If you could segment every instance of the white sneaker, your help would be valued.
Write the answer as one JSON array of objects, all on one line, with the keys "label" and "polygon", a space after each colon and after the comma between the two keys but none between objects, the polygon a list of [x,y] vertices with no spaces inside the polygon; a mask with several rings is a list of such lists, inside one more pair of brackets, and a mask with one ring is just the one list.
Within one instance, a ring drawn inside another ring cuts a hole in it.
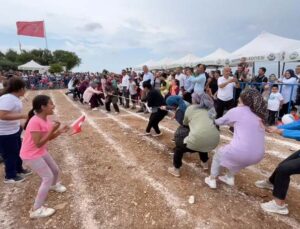
[{"label": "white sneaker", "polygon": [[273,190],[273,184],[270,183],[269,180],[260,180],[255,182],[255,186],[259,188]]},{"label": "white sneaker", "polygon": [[230,186],[234,186],[234,177],[229,177],[226,175],[224,176],[219,176],[218,179],[226,184]]},{"label": "white sneaker", "polygon": [[158,134],[156,133],[152,135],[154,137],[158,137],[162,135],[162,132],[161,132]]},{"label": "white sneaker", "polygon": [[180,177],[180,170],[174,167],[169,167],[168,170],[169,173],[176,177]]},{"label": "white sneaker", "polygon": [[286,204],[282,206],[276,204],[275,200],[274,200],[264,203],[261,204],[261,208],[266,212],[275,213],[279,214],[286,215],[290,212],[289,211],[287,207],[287,204]]},{"label": "white sneaker", "polygon": [[217,187],[216,183],[216,179],[215,178],[211,178],[211,176],[205,178],[205,183],[212,189],[216,189]]},{"label": "white sneaker", "polygon": [[51,208],[47,208],[43,206],[41,207],[40,208],[35,210],[36,211],[30,211],[30,218],[41,218],[50,216],[54,214],[55,213],[55,209]]},{"label": "white sneaker", "polygon": [[202,167],[204,171],[207,171],[209,168],[208,160],[207,162],[203,163],[205,162],[201,162],[201,167]]},{"label": "white sneaker", "polygon": [[50,190],[60,193],[62,193],[66,191],[68,189],[66,187],[59,183],[57,183],[57,184],[50,187]]},{"label": "white sneaker", "polygon": [[97,108],[93,108],[92,111],[97,111],[99,109]]}]

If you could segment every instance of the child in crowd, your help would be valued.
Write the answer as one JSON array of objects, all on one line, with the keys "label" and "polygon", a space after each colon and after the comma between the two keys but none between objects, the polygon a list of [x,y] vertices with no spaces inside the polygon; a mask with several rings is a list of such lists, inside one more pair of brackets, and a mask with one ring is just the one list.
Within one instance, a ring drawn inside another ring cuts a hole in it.
[{"label": "child in crowd", "polygon": [[231,142],[227,145],[218,149],[213,158],[211,169],[211,175],[205,178],[205,182],[209,187],[214,189],[217,187],[216,183],[216,179],[219,175],[221,167],[224,167],[228,169],[228,173],[224,176],[220,176],[219,180],[231,186],[234,186],[234,175],[242,169],[250,165],[256,164],[262,160],[265,150],[265,133],[264,124],[267,112],[267,107],[260,92],[255,89],[245,89],[240,95],[238,107],[231,109],[222,117],[214,121],[218,125],[233,125],[235,130]]},{"label": "child in crowd", "polygon": [[35,200],[34,205],[30,212],[30,218],[38,218],[50,216],[55,213],[55,209],[46,207],[43,206],[49,190],[52,190],[58,192],[65,192],[66,188],[58,182],[59,169],[56,163],[47,150],[47,143],[62,134],[68,131],[69,127],[66,126],[59,129],[60,123],[51,121],[48,115],[53,115],[53,111],[55,107],[49,96],[43,95],[38,95],[33,99],[32,108],[29,113],[27,122],[25,124],[25,133],[20,153],[20,156],[25,164],[28,166],[42,178],[42,182]]},{"label": "child in crowd", "polygon": [[268,125],[275,125],[277,115],[282,106],[284,100],[282,95],[281,95],[279,91],[278,84],[273,84],[272,86],[271,93],[268,99],[268,108],[267,106],[268,112]]},{"label": "child in crowd", "polygon": [[167,74],[166,73],[162,73],[162,77],[160,85],[160,91],[162,95],[166,100],[170,94],[170,86],[169,82],[167,78]]},{"label": "child in crowd", "polygon": [[130,109],[136,109],[136,103],[138,98],[137,87],[138,89],[136,82],[135,82],[133,77],[130,77],[129,80],[129,91],[132,104],[132,108]]},{"label": "child in crowd", "polygon": [[170,91],[170,95],[178,95],[180,90],[179,84],[179,80],[175,79],[174,78],[171,82]]},{"label": "child in crowd", "polygon": [[294,118],[295,121],[298,121],[299,120],[299,116],[297,112],[298,112],[297,108],[296,107],[292,107],[290,113]]}]

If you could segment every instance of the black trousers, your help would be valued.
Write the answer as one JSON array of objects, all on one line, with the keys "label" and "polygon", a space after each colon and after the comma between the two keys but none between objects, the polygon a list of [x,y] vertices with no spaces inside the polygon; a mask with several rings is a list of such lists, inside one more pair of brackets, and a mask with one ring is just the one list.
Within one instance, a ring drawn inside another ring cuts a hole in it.
[{"label": "black trousers", "polygon": [[81,94],[78,88],[75,88],[73,94],[73,98],[75,101],[78,97],[79,100],[81,98]]},{"label": "black trousers", "polygon": [[209,158],[208,157],[208,153],[206,152],[200,152],[192,150],[188,148],[187,147],[185,143],[184,145],[180,146],[176,146],[174,150],[173,163],[174,167],[176,168],[180,168],[182,165],[182,160],[184,153],[188,152],[195,153],[199,153],[200,160],[205,163],[206,162],[207,162]]},{"label": "black trousers", "polygon": [[273,192],[273,196],[283,201],[286,197],[289,186],[290,180],[290,176],[296,174],[300,174],[300,149],[279,164],[269,179],[269,180],[274,186]]},{"label": "black trousers", "polygon": [[116,112],[119,112],[119,108],[117,102],[118,104],[118,97],[115,95],[109,95],[106,97],[105,106],[106,110],[110,112],[111,110],[110,106],[111,104],[112,102],[113,104],[113,106]]},{"label": "black trousers", "polygon": [[228,101],[223,101],[219,99],[217,99],[216,102],[215,107],[216,105],[216,111],[217,115],[216,118],[219,118],[223,116],[225,110],[229,110],[235,106],[234,101],[233,99]]},{"label": "black trousers", "polygon": [[98,107],[101,105],[102,106],[104,105],[101,99],[101,95],[97,94],[93,94],[89,102],[90,102],[91,106],[91,109]]},{"label": "black trousers", "polygon": [[274,111],[268,110],[268,125],[271,125],[269,126],[274,125],[275,125],[275,123],[278,111]]},{"label": "black trousers", "polygon": [[161,120],[167,115],[168,111],[164,110],[158,109],[158,111],[154,113],[151,113],[148,124],[146,130],[147,134],[148,133],[151,131],[151,128],[155,128],[154,129],[157,134],[161,133],[161,132],[158,125]]},{"label": "black trousers", "polygon": [[16,133],[11,135],[4,135],[0,136],[0,151],[4,161],[5,167],[5,178],[7,179],[11,179],[16,177],[17,173],[21,173],[23,171],[22,162],[22,161],[19,155],[21,147],[21,130]]},{"label": "black trousers", "polygon": [[123,87],[123,96],[125,99],[125,108],[129,108],[129,100],[130,102],[129,98],[130,94],[128,90],[127,91],[127,87]]},{"label": "black trousers", "polygon": [[192,94],[188,92],[187,92],[183,95],[183,99],[189,103],[192,104]]},{"label": "black trousers", "polygon": [[[281,109],[279,113],[279,117],[282,118],[282,116],[289,113],[288,110],[289,106],[289,102],[284,104],[283,104]],[[294,105],[294,102],[292,101],[291,100],[290,107],[291,109]]]}]

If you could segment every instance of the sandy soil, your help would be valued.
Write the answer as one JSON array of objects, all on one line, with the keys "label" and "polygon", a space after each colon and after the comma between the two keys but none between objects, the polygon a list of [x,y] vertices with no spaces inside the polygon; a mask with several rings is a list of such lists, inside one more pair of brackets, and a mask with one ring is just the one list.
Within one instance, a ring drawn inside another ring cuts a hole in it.
[{"label": "sandy soil", "polygon": [[[133,111],[122,109],[120,115],[106,114],[103,108],[99,111],[93,111],[64,95],[62,91],[56,91],[28,92],[27,97],[29,101],[24,103],[25,110],[29,109],[31,99],[38,93],[48,94],[52,97],[56,107],[56,118],[65,123],[71,122],[82,114],[86,115],[87,119],[83,126],[83,132],[74,136],[62,136],[49,144],[49,150],[61,168],[61,179],[68,189],[65,194],[50,193],[47,200],[47,205],[57,209],[56,214],[49,218],[36,220],[30,220],[28,214],[40,183],[40,178],[36,175],[29,176],[26,181],[17,185],[7,185],[0,181],[0,228],[142,228],[300,228],[300,177],[293,177],[287,200],[290,211],[289,216],[280,216],[272,214],[267,214],[260,210],[259,204],[269,200],[272,196],[270,191],[256,189],[253,183],[257,180],[265,178],[285,156],[289,155],[299,144],[295,141],[269,135],[266,141],[267,151],[266,155],[262,162],[257,165],[246,169],[237,175],[235,187],[231,188],[219,183],[218,190],[210,190],[203,181],[207,174],[199,165],[198,155],[186,153],[181,178],[175,178],[167,173],[167,168],[172,165],[172,157],[169,153],[175,145],[171,140],[177,125],[175,121],[167,118],[162,121],[161,126],[164,134],[159,138],[138,136],[144,131],[148,116],[143,114],[137,114]],[[221,132],[222,136],[220,146],[226,144],[232,136],[225,127]],[[191,204],[187,201],[192,194],[195,198],[195,203]],[[3,178],[3,164],[0,173]]]}]

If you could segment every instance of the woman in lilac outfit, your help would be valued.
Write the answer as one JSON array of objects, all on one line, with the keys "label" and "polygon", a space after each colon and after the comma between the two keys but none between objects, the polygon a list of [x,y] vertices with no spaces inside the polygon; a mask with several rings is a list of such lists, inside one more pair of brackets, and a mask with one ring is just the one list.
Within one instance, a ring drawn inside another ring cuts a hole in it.
[{"label": "woman in lilac outfit", "polygon": [[[248,89],[240,94],[238,107],[231,109],[222,117],[216,120],[215,121],[216,125],[229,125],[234,127],[234,133],[233,138],[229,144],[222,147],[216,152],[213,158],[211,169],[211,175],[205,178],[205,183],[207,183],[210,188],[216,188],[216,179],[218,176],[220,181],[232,186],[234,185],[234,175],[242,169],[251,165],[256,164],[262,160],[265,149],[265,130],[264,125],[266,118],[267,110],[266,105],[260,93],[254,89]],[[224,176],[219,176],[220,171],[220,167],[225,167],[229,172]]]}]

